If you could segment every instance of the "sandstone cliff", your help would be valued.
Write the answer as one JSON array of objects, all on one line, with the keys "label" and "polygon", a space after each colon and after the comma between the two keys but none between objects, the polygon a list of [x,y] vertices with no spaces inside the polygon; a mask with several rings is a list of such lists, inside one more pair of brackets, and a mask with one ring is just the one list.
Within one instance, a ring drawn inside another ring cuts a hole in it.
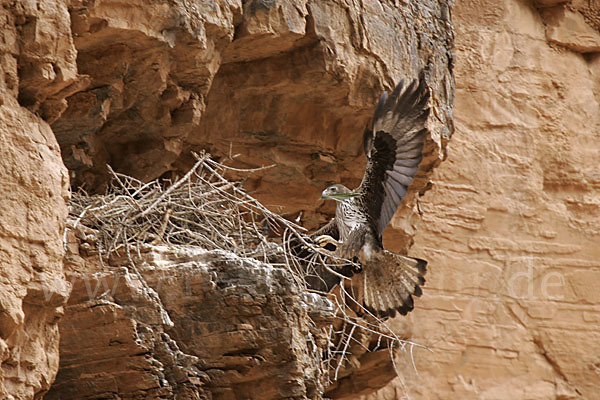
[{"label": "sandstone cliff", "polygon": [[[62,329],[61,375],[47,398],[211,396],[230,399],[252,393],[244,378],[277,397],[317,397],[321,389],[318,368],[306,361],[307,309],[327,307],[303,296],[282,276],[261,263],[216,263],[197,254],[190,262],[197,274],[192,276],[182,265],[168,280],[156,279],[156,268],[145,271],[148,288],[131,270],[119,269],[108,273],[93,263],[78,264],[78,248],[62,263],[69,168],[71,185],[100,193],[107,181],[106,163],[141,179],[178,176],[192,164],[190,150],[206,149],[241,166],[278,165],[246,181],[246,187],[272,208],[315,228],[334,211],[330,204],[316,204],[319,191],[332,180],[351,186],[358,184],[364,163],[359,139],[379,92],[424,67],[433,92],[432,136],[415,186],[423,195],[410,200],[396,215],[384,238],[386,247],[410,253],[430,260],[426,290],[410,317],[394,321],[398,330],[431,349],[397,354],[402,376],[371,398],[594,399],[600,390],[600,298],[600,140],[600,6],[594,1],[511,0],[458,2],[452,9],[446,1],[299,1],[75,0],[28,1],[4,0],[0,9],[0,158],[2,186],[0,225],[0,398],[40,399],[54,381],[59,365],[59,319]],[[222,322],[221,313],[190,321],[214,274],[234,277],[244,284],[220,301],[221,311],[236,320],[199,344],[192,343],[201,322]],[[330,387],[330,395],[345,399],[378,387],[377,376],[389,374],[390,365],[362,360],[367,370]],[[247,352],[259,339],[285,367],[278,369]],[[272,336],[258,337],[251,323],[255,307],[263,307]],[[167,265],[180,265],[182,255],[164,251],[151,256]],[[448,159],[432,171],[445,156],[453,121],[453,63],[456,77],[455,133],[448,147]],[[291,311],[261,298],[262,289],[278,292]],[[100,281],[111,285],[117,280],[119,290],[90,293]],[[221,363],[196,367],[200,361],[228,353]],[[182,292],[190,294],[188,303],[172,296]],[[457,44],[453,54],[452,14]],[[281,335],[283,324],[293,327]]]},{"label": "sandstone cliff", "polygon": [[456,36],[456,73],[455,133],[448,148],[449,157],[432,177],[433,188],[421,198],[423,216],[412,251],[430,261],[428,291],[409,318],[415,340],[428,345],[433,352],[421,351],[414,353],[419,376],[411,375],[370,398],[393,399],[408,391],[412,398],[542,399],[600,399],[600,297],[600,113],[599,2],[569,2],[504,0],[495,2],[480,1],[457,2],[453,14]]},{"label": "sandstone cliff", "polygon": [[[416,4],[310,1],[285,2],[275,1],[54,1],[2,1],[2,129],[7,202],[3,218],[6,249],[2,311],[2,397],[41,398],[53,382],[58,366],[58,317],[65,313],[61,320],[60,373],[47,398],[123,397],[256,397],[259,390],[271,397],[320,398],[324,389],[319,365],[309,365],[307,309],[319,309],[276,273],[265,281],[265,266],[251,263],[239,271],[214,254],[212,262],[194,261],[199,298],[187,295],[191,308],[168,298],[186,289],[191,280],[178,281],[176,268],[168,291],[150,277],[127,270],[106,270],[88,260],[80,261],[78,239],[73,242],[73,231],[65,235],[68,250],[62,266],[67,181],[63,164],[69,169],[71,187],[102,193],[108,180],[105,164],[144,180],[160,177],[172,178],[191,167],[190,150],[207,149],[214,154],[235,159],[238,166],[274,164],[278,167],[247,181],[247,188],[276,210],[291,214],[302,213],[301,222],[311,228],[324,220],[331,210],[314,210],[312,199],[329,180],[357,181],[361,172],[360,136],[381,90],[392,87],[400,77],[411,77],[423,70],[432,89],[436,118],[431,119],[434,135],[429,139],[428,154],[414,187],[424,191],[428,176],[441,159],[452,128],[451,29],[448,4],[430,1]],[[358,392],[375,390],[395,375],[390,361],[371,356],[352,365],[363,374]],[[199,310],[197,306],[215,273],[250,288],[255,295],[234,291]],[[271,340],[250,321],[260,308],[259,325],[273,326]],[[249,351],[258,339],[272,356],[262,359]],[[103,282],[124,282],[114,290],[93,289]],[[400,238],[405,246],[414,232],[409,225]],[[359,368],[362,363],[372,368],[371,377]],[[403,211],[412,214],[413,197]],[[264,293],[274,293],[274,300],[264,301]],[[189,318],[204,321],[197,328]]]}]

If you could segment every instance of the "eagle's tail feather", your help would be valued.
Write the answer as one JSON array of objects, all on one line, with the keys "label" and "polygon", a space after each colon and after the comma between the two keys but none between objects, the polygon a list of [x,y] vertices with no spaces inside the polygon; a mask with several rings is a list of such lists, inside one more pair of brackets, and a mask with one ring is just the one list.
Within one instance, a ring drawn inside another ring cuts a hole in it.
[{"label": "eagle's tail feather", "polygon": [[373,314],[383,318],[395,316],[396,311],[405,316],[414,306],[412,295],[419,297],[422,293],[421,287],[425,282],[424,278],[427,262],[421,259],[403,256],[389,251],[383,250],[376,259],[363,269],[363,303],[366,309]]}]

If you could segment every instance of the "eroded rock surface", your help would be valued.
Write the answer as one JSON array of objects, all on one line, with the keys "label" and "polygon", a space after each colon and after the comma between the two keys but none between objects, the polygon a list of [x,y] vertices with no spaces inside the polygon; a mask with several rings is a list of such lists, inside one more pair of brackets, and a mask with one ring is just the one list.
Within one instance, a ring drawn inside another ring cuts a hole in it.
[{"label": "eroded rock surface", "polygon": [[137,268],[133,269],[127,259],[111,261],[109,266],[99,264],[97,256],[81,257],[77,238],[70,232],[66,271],[73,290],[60,323],[61,337],[61,369],[47,399],[79,398],[206,398],[221,399],[244,398],[297,399],[320,398],[327,375],[321,364],[321,355],[326,344],[324,325],[333,321],[333,305],[322,297],[301,292],[287,270],[218,250],[208,251],[195,247],[169,246],[146,246],[136,259]]},{"label": "eroded rock surface", "polygon": [[278,165],[249,179],[246,186],[263,201],[290,214],[303,211],[305,225],[314,226],[326,217],[307,208],[303,198],[317,198],[320,190],[333,180],[355,185],[364,161],[361,148],[361,135],[371,116],[375,102],[383,89],[392,87],[401,78],[413,78],[424,68],[432,93],[437,116],[430,121],[436,128],[429,144],[429,156],[415,185],[425,188],[425,175],[443,158],[445,144],[453,128],[451,118],[453,83],[450,71],[452,38],[448,3],[429,1],[402,5],[388,2],[299,1],[232,1],[204,2],[142,0],[136,2],[100,1],[72,1],[69,6],[79,76],[90,85],[67,98],[68,108],[52,123],[67,166],[73,173],[73,185],[100,192],[106,180],[106,163],[123,172],[145,180],[183,172],[192,165],[191,150],[207,149],[213,154],[224,158],[240,154],[233,163],[237,166]]},{"label": "eroded rock surface", "polygon": [[417,375],[405,368],[403,380],[369,398],[392,399],[408,394],[411,398],[544,399],[597,399],[600,392],[600,336],[597,329],[600,315],[600,223],[600,68],[598,54],[593,54],[579,33],[594,27],[589,7],[593,2],[568,2],[561,5],[568,13],[579,13],[573,26],[560,19],[558,29],[568,29],[562,37],[570,37],[576,45],[558,44],[547,34],[552,28],[545,9],[529,2],[508,0],[499,2],[458,2],[454,11],[456,31],[456,131],[449,146],[449,157],[433,177],[433,189],[420,199],[424,214],[412,251],[430,261],[426,291],[409,320],[413,327],[413,340],[429,346],[434,352],[415,350]]},{"label": "eroded rock surface", "polygon": [[[65,50],[47,35],[54,34],[69,21],[65,5],[46,4],[47,14],[30,9],[27,5],[3,2],[0,11],[0,399],[31,399],[42,394],[49,389],[58,369],[58,319],[63,312],[62,307],[68,296],[69,288],[62,273],[63,246],[62,239],[67,212],[65,201],[68,196],[68,176],[61,159],[59,147],[50,127],[43,119],[18,104],[17,97],[21,101],[27,100],[31,107],[41,113],[52,108],[49,104],[70,93],[68,87],[76,82],[73,72],[74,53]],[[68,36],[64,44],[68,49]]]},{"label": "eroded rock surface", "polygon": [[8,399],[28,399],[47,390],[54,379],[58,366],[58,319],[62,313],[62,306],[69,294],[69,288],[62,273],[62,260],[63,256],[62,237],[66,215],[67,173],[61,161],[58,146],[48,125],[27,110],[20,109],[16,100],[4,88],[0,88],[0,97],[4,103],[0,107],[0,212],[0,377],[0,397]]},{"label": "eroded rock surface", "polygon": [[[326,219],[327,212],[312,212],[312,199],[332,179],[356,185],[362,161],[360,137],[380,93],[403,77],[414,77],[422,68],[432,89],[436,118],[431,119],[435,134],[428,142],[428,155],[415,185],[424,190],[427,176],[444,155],[445,144],[452,130],[451,113],[453,82],[450,70],[452,37],[448,3],[429,1],[412,4],[351,1],[232,1],[202,2],[151,0],[133,2],[72,0],[22,1],[2,1],[1,17],[2,121],[6,126],[4,165],[9,213],[2,216],[5,258],[2,325],[3,394],[25,399],[44,394],[56,373],[57,317],[70,289],[60,269],[67,179],[57,157],[56,137],[73,186],[101,192],[106,181],[105,164],[144,180],[166,174],[172,176],[190,167],[189,151],[206,148],[223,157],[243,153],[232,162],[238,166],[279,165],[246,181],[249,189],[274,208],[290,213],[303,212],[302,223],[312,227]],[[110,298],[76,307],[83,294],[81,281],[73,280],[75,288],[64,323],[65,337],[77,337],[77,331],[98,335],[83,344],[109,341],[119,354],[131,356],[129,368],[102,361],[106,350],[91,353],[90,376],[100,379],[98,386],[76,389],[115,397],[120,390],[134,396],[203,395],[206,377],[201,373],[182,376],[178,369],[196,363],[187,353],[142,357],[147,348],[159,353],[173,344],[161,335],[166,331],[162,313],[140,295],[126,307]],[[51,396],[79,396],[66,382],[88,376],[82,353],[71,352],[64,348],[65,368]],[[280,391],[282,396],[314,396],[319,386],[293,371],[312,374],[295,365],[286,371],[295,383]],[[226,396],[235,395],[232,382],[245,380],[231,373],[210,379]],[[117,296],[121,304],[138,289],[135,277],[129,276]],[[98,329],[104,322],[114,324],[118,339]],[[159,333],[139,333],[136,329],[138,319]],[[375,388],[393,375],[389,371],[370,383]],[[407,245],[413,232],[409,225],[399,236]],[[270,390],[277,390],[279,382],[272,380]],[[368,362],[379,365],[381,355]],[[115,371],[113,378],[100,371]],[[131,340],[137,334],[143,344]],[[130,304],[145,312],[141,316]],[[413,199],[404,212],[411,212]]]},{"label": "eroded rock surface", "polygon": [[[412,253],[430,261],[427,285],[414,313],[401,323],[409,325],[413,340],[434,349],[433,353],[414,349],[417,376],[404,352],[397,361],[403,381],[378,393],[376,398],[425,398],[562,399],[595,398],[600,380],[598,273],[599,114],[600,70],[598,1],[511,0],[459,2],[455,7],[457,80],[456,131],[447,160],[432,178],[431,169],[444,154],[451,123],[453,97],[450,10],[445,2],[337,1],[55,1],[3,1],[0,63],[3,188],[2,239],[0,359],[3,377],[0,396],[28,399],[47,390],[58,368],[56,321],[68,292],[60,266],[65,184],[56,145],[45,121],[50,122],[75,185],[102,191],[106,163],[144,179],[179,173],[190,165],[189,150],[206,148],[237,166],[279,165],[249,178],[246,186],[267,203],[314,227],[334,211],[331,204],[315,204],[319,191],[333,180],[351,186],[359,183],[364,161],[359,139],[379,94],[404,75],[415,75],[424,65],[433,94],[433,136],[416,187],[422,190],[430,177],[434,188],[418,199],[424,217],[420,223],[412,198],[394,219],[384,238],[387,248],[404,250],[419,226]],[[112,275],[125,277],[119,291],[90,299],[84,281],[79,279],[64,322],[65,336],[76,339],[79,323],[93,344],[106,344],[109,353],[93,352],[93,378],[115,375],[84,393],[172,396],[236,395],[234,386],[244,387],[235,371],[246,371],[259,380],[255,359],[233,347],[230,364],[214,365],[212,377],[192,352],[205,350],[173,344],[178,334],[155,301],[187,309],[156,288],[154,296],[131,271],[118,270]],[[65,359],[73,366],[64,370],[52,396],[85,371],[81,355],[65,350]],[[116,379],[127,367],[101,362],[109,354],[131,361],[130,380]],[[251,331],[240,325],[233,337],[253,343]],[[376,388],[377,376],[356,374],[351,383],[371,381]],[[329,395],[350,398],[348,387],[333,387]],[[294,394],[310,395],[311,386],[294,385]],[[97,328],[112,323],[116,336]],[[175,275],[171,289],[183,283]]]}]

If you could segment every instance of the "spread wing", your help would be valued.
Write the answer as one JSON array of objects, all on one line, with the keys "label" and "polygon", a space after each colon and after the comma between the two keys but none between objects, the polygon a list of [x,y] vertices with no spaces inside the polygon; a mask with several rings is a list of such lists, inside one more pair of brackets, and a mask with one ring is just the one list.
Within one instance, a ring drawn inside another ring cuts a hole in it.
[{"label": "spread wing", "polygon": [[389,96],[385,92],[381,97],[374,114],[372,130],[367,130],[363,137],[364,150],[368,161],[366,171],[360,186],[356,191],[362,193],[366,214],[380,236],[394,214],[402,199],[407,193],[421,160],[424,141],[428,131],[425,125],[429,114],[428,100],[430,94],[422,73],[420,78],[411,82],[407,87],[403,79]]}]

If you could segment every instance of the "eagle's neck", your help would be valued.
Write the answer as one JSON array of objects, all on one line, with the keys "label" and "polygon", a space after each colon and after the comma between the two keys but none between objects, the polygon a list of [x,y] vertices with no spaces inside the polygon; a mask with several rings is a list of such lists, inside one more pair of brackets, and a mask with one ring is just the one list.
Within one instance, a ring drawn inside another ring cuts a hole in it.
[{"label": "eagle's neck", "polygon": [[340,241],[344,242],[353,230],[357,229],[362,225],[367,224],[367,217],[361,212],[361,208],[356,199],[358,199],[354,197],[341,201],[337,201],[336,212],[336,219],[340,237]]}]

